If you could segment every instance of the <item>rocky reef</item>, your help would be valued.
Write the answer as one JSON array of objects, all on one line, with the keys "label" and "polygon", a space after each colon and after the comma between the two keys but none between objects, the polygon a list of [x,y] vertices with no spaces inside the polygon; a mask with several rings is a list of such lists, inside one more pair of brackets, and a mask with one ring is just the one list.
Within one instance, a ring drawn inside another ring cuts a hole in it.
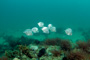
[{"label": "rocky reef", "polygon": [[1,55],[0,60],[90,60],[90,40],[85,41],[79,40],[75,43],[74,43],[68,39],[55,38],[51,38],[50,40],[50,38],[46,38],[46,39],[42,41],[34,39],[31,39],[23,36],[19,38],[16,38],[12,36],[3,36],[3,39],[5,39],[5,43],[1,45],[0,46],[0,51]]}]

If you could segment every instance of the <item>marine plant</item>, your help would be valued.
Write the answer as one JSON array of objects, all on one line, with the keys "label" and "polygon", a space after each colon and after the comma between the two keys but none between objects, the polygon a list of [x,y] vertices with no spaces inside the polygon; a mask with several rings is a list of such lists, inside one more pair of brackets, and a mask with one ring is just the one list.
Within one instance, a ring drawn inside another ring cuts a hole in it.
[{"label": "marine plant", "polygon": [[18,41],[20,42],[18,42],[19,44],[17,45],[28,45],[32,43],[39,44],[41,42],[36,39],[30,38],[23,36],[21,36]]},{"label": "marine plant", "polygon": [[53,38],[55,39],[47,39],[43,42],[47,45],[60,45],[60,43],[61,39],[57,38]]},{"label": "marine plant", "polygon": [[53,50],[51,53],[54,54],[52,55],[56,57],[60,56],[61,52],[57,50]]},{"label": "marine plant", "polygon": [[78,41],[77,43],[78,47],[79,48],[83,50],[87,48],[88,46],[86,42],[82,41]]},{"label": "marine plant", "polygon": [[29,52],[29,48],[27,46],[19,45],[19,51],[23,54],[24,54],[28,57],[32,59],[32,57],[30,53]]},{"label": "marine plant", "polygon": [[61,49],[66,51],[70,51],[72,47],[70,41],[68,40],[61,40],[60,45]]},{"label": "marine plant", "polygon": [[34,43],[35,44],[37,45],[40,44],[41,41],[37,40],[35,40]]},{"label": "marine plant", "polygon": [[90,53],[90,46],[88,41],[88,43],[83,41],[79,41],[78,43],[77,41],[77,47],[87,53]]},{"label": "marine plant", "polygon": [[68,59],[71,60],[85,60],[85,54],[84,56],[83,52],[77,51],[71,51],[67,56]]},{"label": "marine plant", "polygon": [[0,57],[0,60],[7,60],[9,59],[5,56],[1,56],[3,57]]},{"label": "marine plant", "polygon": [[6,56],[10,59],[15,58],[15,54],[14,56],[13,51],[9,50],[7,51],[5,51],[5,56]]},{"label": "marine plant", "polygon": [[17,43],[19,39],[20,38],[16,38],[12,36],[5,36],[3,37],[5,40],[5,42],[8,42],[11,48],[14,49],[14,46],[15,48],[17,44],[18,45]]},{"label": "marine plant", "polygon": [[24,45],[28,45],[33,41],[27,38],[28,37],[21,36],[19,40],[19,44]]}]

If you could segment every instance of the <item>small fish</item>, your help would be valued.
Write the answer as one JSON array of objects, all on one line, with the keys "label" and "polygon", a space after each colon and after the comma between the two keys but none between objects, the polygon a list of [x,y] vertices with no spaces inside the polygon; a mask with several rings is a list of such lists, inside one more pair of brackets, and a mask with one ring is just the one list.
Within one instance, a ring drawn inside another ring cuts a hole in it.
[{"label": "small fish", "polygon": [[39,31],[37,27],[33,27],[32,29],[33,33],[39,33]]},{"label": "small fish", "polygon": [[49,34],[49,30],[48,27],[43,27],[42,29],[43,33]]},{"label": "small fish", "polygon": [[71,28],[67,28],[65,31],[66,34],[68,35],[72,35],[72,29]]},{"label": "small fish", "polygon": [[56,26],[55,28],[52,24],[48,24],[48,27],[51,32],[56,32]]},{"label": "small fish", "polygon": [[24,33],[28,36],[32,36],[33,34],[32,30],[31,29],[27,29],[22,33]]},{"label": "small fish", "polygon": [[44,27],[44,23],[43,22],[39,22],[38,25],[40,27]]}]

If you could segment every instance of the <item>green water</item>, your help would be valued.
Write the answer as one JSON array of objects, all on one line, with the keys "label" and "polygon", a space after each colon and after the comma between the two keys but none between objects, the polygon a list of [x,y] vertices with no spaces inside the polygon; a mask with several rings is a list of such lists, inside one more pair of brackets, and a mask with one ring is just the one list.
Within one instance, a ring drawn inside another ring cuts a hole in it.
[{"label": "green water", "polygon": [[[17,37],[19,37],[23,35],[26,35],[24,34],[23,33],[24,30],[29,28],[29,29],[33,27],[38,27],[37,23],[40,22],[40,21],[45,23],[45,27],[46,26],[50,23],[54,25],[57,28],[61,28],[65,29],[63,31],[68,28],[72,28],[73,29],[73,33],[74,33],[72,37],[68,37],[72,39],[73,38],[77,40],[80,36],[83,39],[81,35],[82,35],[80,31],[78,32],[74,31],[78,29],[78,28],[86,30],[90,30],[90,1],[88,0],[1,0],[0,3],[0,31],[1,35],[3,33],[9,35],[13,35]],[[51,35],[49,36],[52,37],[55,35],[53,34]],[[56,34],[55,37],[60,36]],[[46,37],[38,37],[41,38],[41,39]],[[36,36],[33,38],[37,38]],[[64,35],[61,35],[61,37],[62,36]],[[64,37],[65,38],[68,36]]]},{"label": "green water", "polygon": [[88,0],[0,0],[0,28],[1,30],[14,29],[12,30],[20,29],[24,29],[29,28],[35,26],[37,26],[37,23],[40,21],[44,21],[42,22],[46,23],[46,25],[49,23],[51,23],[57,27],[63,27],[68,28],[66,27],[76,28],[80,27],[85,28],[90,28],[90,1]]},{"label": "green water", "polygon": [[[22,44],[24,43],[26,45],[28,43],[27,38],[27,37],[32,38],[34,38],[29,41],[31,44],[31,40],[36,39],[40,41],[45,40],[47,38],[57,38],[66,39],[70,40],[71,43],[75,42],[79,40],[86,41],[89,39],[90,39],[90,0],[0,0],[0,56],[4,54],[5,53],[5,49],[6,50],[12,49],[11,50],[15,47],[16,46],[21,43]],[[31,36],[28,36],[23,33],[25,30],[26,29],[30,29],[34,27],[39,27],[37,23],[39,22],[44,22],[46,27],[47,26],[49,25],[47,24],[52,24],[57,28],[58,28],[56,33],[45,34],[41,33]],[[66,35],[65,33],[65,29],[68,29],[66,28],[71,28],[73,32],[71,36]],[[17,43],[15,45],[15,43],[17,39]],[[13,43],[14,45],[14,47],[13,48]],[[13,37],[14,35],[14,39]],[[18,41],[19,39],[19,43]],[[25,43],[23,42],[27,42]]]}]

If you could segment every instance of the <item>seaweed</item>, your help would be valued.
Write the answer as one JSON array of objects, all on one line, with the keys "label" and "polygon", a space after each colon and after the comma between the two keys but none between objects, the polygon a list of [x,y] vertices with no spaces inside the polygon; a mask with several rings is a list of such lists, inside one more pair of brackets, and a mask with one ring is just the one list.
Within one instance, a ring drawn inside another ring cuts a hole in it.
[{"label": "seaweed", "polygon": [[84,54],[82,53],[84,52],[76,51],[71,51],[67,56],[68,59],[71,60],[84,60],[85,58]]},{"label": "seaweed", "polygon": [[89,44],[90,42],[88,42],[88,43],[83,41],[79,41],[78,43],[77,41],[78,48],[90,54],[90,45]]},{"label": "seaweed", "polygon": [[34,40],[34,42],[37,46],[38,45],[42,42],[38,40]]},{"label": "seaweed", "polygon": [[9,59],[5,56],[1,56],[3,57],[0,57],[0,60],[7,60]]},{"label": "seaweed", "polygon": [[47,45],[54,45],[52,46],[56,45],[60,45],[61,39],[57,38],[53,38],[55,39],[47,39],[43,42]]},{"label": "seaweed", "polygon": [[9,58],[15,58],[15,54],[14,56],[13,51],[9,50],[10,51],[5,51],[5,56],[7,56]]},{"label": "seaweed", "polygon": [[52,50],[54,51],[51,51],[53,55],[53,56],[57,57],[61,55],[61,52],[56,50]]},{"label": "seaweed", "polygon": [[12,36],[6,36],[2,37],[4,38],[6,42],[8,42],[11,48],[14,49],[18,44],[17,43],[19,39],[20,38],[16,38]]},{"label": "seaweed", "polygon": [[30,53],[29,54],[29,50],[27,46],[19,45],[19,48],[20,52],[24,54],[28,57],[32,59],[32,57]]},{"label": "seaweed", "polygon": [[71,45],[70,41],[68,40],[61,40],[60,45],[61,49],[66,51],[70,51],[72,46]]}]

